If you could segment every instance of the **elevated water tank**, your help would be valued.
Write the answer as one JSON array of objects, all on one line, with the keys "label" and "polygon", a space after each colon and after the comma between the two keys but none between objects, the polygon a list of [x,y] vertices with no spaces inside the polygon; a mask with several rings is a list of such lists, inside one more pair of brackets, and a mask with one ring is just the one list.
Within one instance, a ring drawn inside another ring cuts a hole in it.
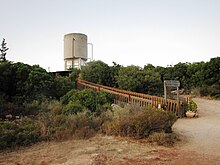
[{"label": "elevated water tank", "polygon": [[87,37],[85,34],[77,33],[72,33],[64,35],[64,54],[65,70],[67,70],[71,68],[80,68],[81,70],[81,66],[84,65],[88,58],[87,55]]}]

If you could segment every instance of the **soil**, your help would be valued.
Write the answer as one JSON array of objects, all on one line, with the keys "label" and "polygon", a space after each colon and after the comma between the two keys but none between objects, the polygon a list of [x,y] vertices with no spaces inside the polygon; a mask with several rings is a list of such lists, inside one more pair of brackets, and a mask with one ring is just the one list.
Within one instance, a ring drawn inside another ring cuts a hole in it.
[{"label": "soil", "polygon": [[163,147],[150,144],[143,140],[134,140],[127,138],[114,137],[97,135],[97,136],[87,140],[72,140],[61,142],[43,142],[29,147],[21,148],[15,151],[4,151],[0,153],[0,165],[24,165],[28,164],[33,165],[37,164],[46,165],[50,164],[57,165],[61,164],[66,165],[144,165],[153,164],[157,165],[161,164],[166,165],[170,164],[177,165],[199,164],[203,165],[214,164],[220,164],[220,101],[207,100],[199,98],[195,98],[194,100],[198,105],[199,118],[188,119],[186,118],[180,119],[174,124],[173,129],[175,133],[179,134],[182,140],[173,147]]}]

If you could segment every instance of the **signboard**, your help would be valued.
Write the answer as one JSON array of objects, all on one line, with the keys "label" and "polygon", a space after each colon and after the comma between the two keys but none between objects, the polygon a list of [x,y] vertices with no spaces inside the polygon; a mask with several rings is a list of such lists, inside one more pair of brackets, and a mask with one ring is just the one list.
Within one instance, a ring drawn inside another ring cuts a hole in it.
[{"label": "signboard", "polygon": [[166,107],[167,105],[167,87],[173,87],[177,88],[177,93],[176,91],[177,95],[177,108],[178,116],[182,116],[182,112],[180,108],[180,99],[179,92],[180,82],[176,80],[164,80],[164,96],[166,106],[165,104]]},{"label": "signboard", "polygon": [[165,80],[164,82],[167,87],[180,87],[180,82],[176,80]]}]

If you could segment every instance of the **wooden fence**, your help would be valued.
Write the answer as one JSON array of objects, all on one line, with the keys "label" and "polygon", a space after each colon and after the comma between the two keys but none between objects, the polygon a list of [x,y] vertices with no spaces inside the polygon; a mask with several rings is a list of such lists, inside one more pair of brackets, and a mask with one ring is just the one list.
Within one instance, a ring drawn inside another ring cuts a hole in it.
[{"label": "wooden fence", "polygon": [[145,94],[133,92],[128,91],[101,85],[89,82],[84,80],[78,79],[77,83],[77,87],[80,89],[83,89],[87,88],[91,89],[95,91],[104,91],[113,95],[115,99],[115,103],[122,102],[137,105],[145,108],[152,107],[157,109],[162,108],[168,110],[166,111],[171,111],[177,114],[181,114],[181,116],[183,115],[187,104],[187,99],[180,101],[179,107],[177,100],[167,99],[167,101],[165,104],[165,99],[161,97],[153,96]]}]

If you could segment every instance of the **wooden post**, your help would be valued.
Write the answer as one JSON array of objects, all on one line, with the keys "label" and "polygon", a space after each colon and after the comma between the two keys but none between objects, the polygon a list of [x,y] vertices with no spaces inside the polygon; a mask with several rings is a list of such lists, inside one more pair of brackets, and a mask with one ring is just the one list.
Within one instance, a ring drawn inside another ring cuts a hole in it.
[{"label": "wooden post", "polygon": [[128,103],[131,104],[131,95],[128,95]]},{"label": "wooden post", "polygon": [[167,110],[167,92],[166,85],[166,81],[164,81],[164,102],[166,110]]},{"label": "wooden post", "polygon": [[181,117],[182,115],[182,113],[180,107],[180,100],[179,91],[179,87],[177,87],[177,106],[178,116]]}]

